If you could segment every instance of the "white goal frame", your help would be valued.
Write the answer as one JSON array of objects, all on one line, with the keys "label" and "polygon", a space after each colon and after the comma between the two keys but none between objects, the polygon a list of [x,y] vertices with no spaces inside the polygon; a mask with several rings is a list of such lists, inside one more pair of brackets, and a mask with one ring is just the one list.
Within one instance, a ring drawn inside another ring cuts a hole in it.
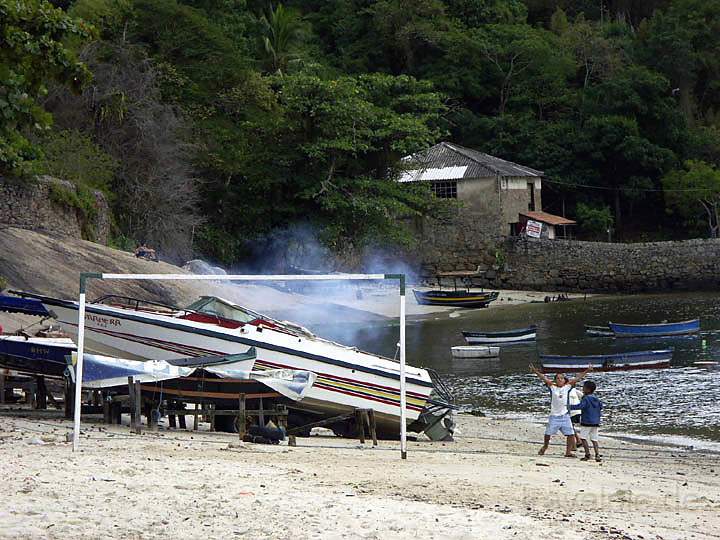
[{"label": "white goal frame", "polygon": [[407,459],[406,393],[406,355],[405,338],[406,323],[405,302],[406,274],[334,274],[312,275],[225,275],[163,274],[128,274],[84,272],[80,274],[79,294],[77,360],[75,380],[73,443],[73,452],[77,452],[79,448],[80,422],[81,413],[83,366],[85,324],[86,292],[88,282],[93,279],[102,280],[191,281],[366,281],[399,280],[400,330],[399,334],[400,364],[400,441],[401,459]]}]

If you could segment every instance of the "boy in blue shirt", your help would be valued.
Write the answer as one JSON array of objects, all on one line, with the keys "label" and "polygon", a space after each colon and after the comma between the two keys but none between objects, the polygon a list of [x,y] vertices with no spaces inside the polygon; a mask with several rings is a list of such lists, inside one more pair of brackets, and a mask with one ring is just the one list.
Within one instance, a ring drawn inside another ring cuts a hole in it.
[{"label": "boy in blue shirt", "polygon": [[572,410],[581,410],[580,429],[580,437],[582,445],[585,451],[585,456],[580,460],[585,461],[590,460],[590,452],[588,442],[588,438],[592,443],[595,456],[595,461],[600,462],[598,438],[598,432],[603,404],[594,394],[597,385],[592,381],[586,381],[583,385],[583,397],[580,403],[569,407]]}]

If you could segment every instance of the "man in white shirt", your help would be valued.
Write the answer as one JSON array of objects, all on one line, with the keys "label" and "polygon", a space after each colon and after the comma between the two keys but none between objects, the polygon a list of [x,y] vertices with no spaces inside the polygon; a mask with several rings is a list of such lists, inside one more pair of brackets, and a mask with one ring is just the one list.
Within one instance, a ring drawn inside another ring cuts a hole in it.
[{"label": "man in white shirt", "polygon": [[563,373],[556,373],[554,380],[550,379],[534,366],[530,365],[530,370],[539,377],[551,392],[551,408],[549,418],[544,437],[544,443],[538,453],[543,456],[549,446],[551,436],[560,431],[567,439],[565,457],[577,457],[573,453],[575,446],[575,432],[569,414],[569,395],[575,384],[587,375],[592,370],[591,365],[576,378],[568,379]]}]

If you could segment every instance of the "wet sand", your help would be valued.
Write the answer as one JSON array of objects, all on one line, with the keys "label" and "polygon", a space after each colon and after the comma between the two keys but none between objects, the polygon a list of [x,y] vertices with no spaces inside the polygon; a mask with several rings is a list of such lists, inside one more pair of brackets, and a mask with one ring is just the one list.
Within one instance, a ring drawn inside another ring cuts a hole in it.
[{"label": "wet sand", "polygon": [[0,464],[4,500],[0,508],[0,538],[162,538],[444,538],[541,539],[566,538],[681,539],[720,538],[720,466],[717,455],[602,438],[603,464],[563,458],[561,445],[553,445],[545,457],[536,454],[543,427],[518,420],[499,420],[460,415],[456,443],[411,442],[407,461],[400,461],[397,443],[381,441],[379,447],[326,436],[298,439],[298,447],[243,444],[230,434],[160,430],[158,434],[131,435],[126,427],[86,423],[80,453],[73,454],[65,438],[71,424],[51,413],[34,413],[26,419],[4,411],[0,416]]}]

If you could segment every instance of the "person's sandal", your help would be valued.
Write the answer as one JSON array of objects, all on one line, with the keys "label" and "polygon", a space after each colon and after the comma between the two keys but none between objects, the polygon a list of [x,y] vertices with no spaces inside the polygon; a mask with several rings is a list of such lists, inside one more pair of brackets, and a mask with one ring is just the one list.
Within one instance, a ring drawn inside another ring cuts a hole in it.
[{"label": "person's sandal", "polygon": [[574,454],[565,454],[564,457],[567,458],[576,458],[578,457]]},{"label": "person's sandal", "polygon": [[587,455],[582,458],[581,457],[581,461],[588,461],[592,458],[588,455]]},{"label": "person's sandal", "polygon": [[540,455],[540,456],[544,455],[547,449],[547,447],[546,446],[542,446],[540,450],[538,451],[538,455]]},{"label": "person's sandal", "polygon": [[596,456],[595,459],[596,462],[602,462],[602,460],[600,456]]}]

